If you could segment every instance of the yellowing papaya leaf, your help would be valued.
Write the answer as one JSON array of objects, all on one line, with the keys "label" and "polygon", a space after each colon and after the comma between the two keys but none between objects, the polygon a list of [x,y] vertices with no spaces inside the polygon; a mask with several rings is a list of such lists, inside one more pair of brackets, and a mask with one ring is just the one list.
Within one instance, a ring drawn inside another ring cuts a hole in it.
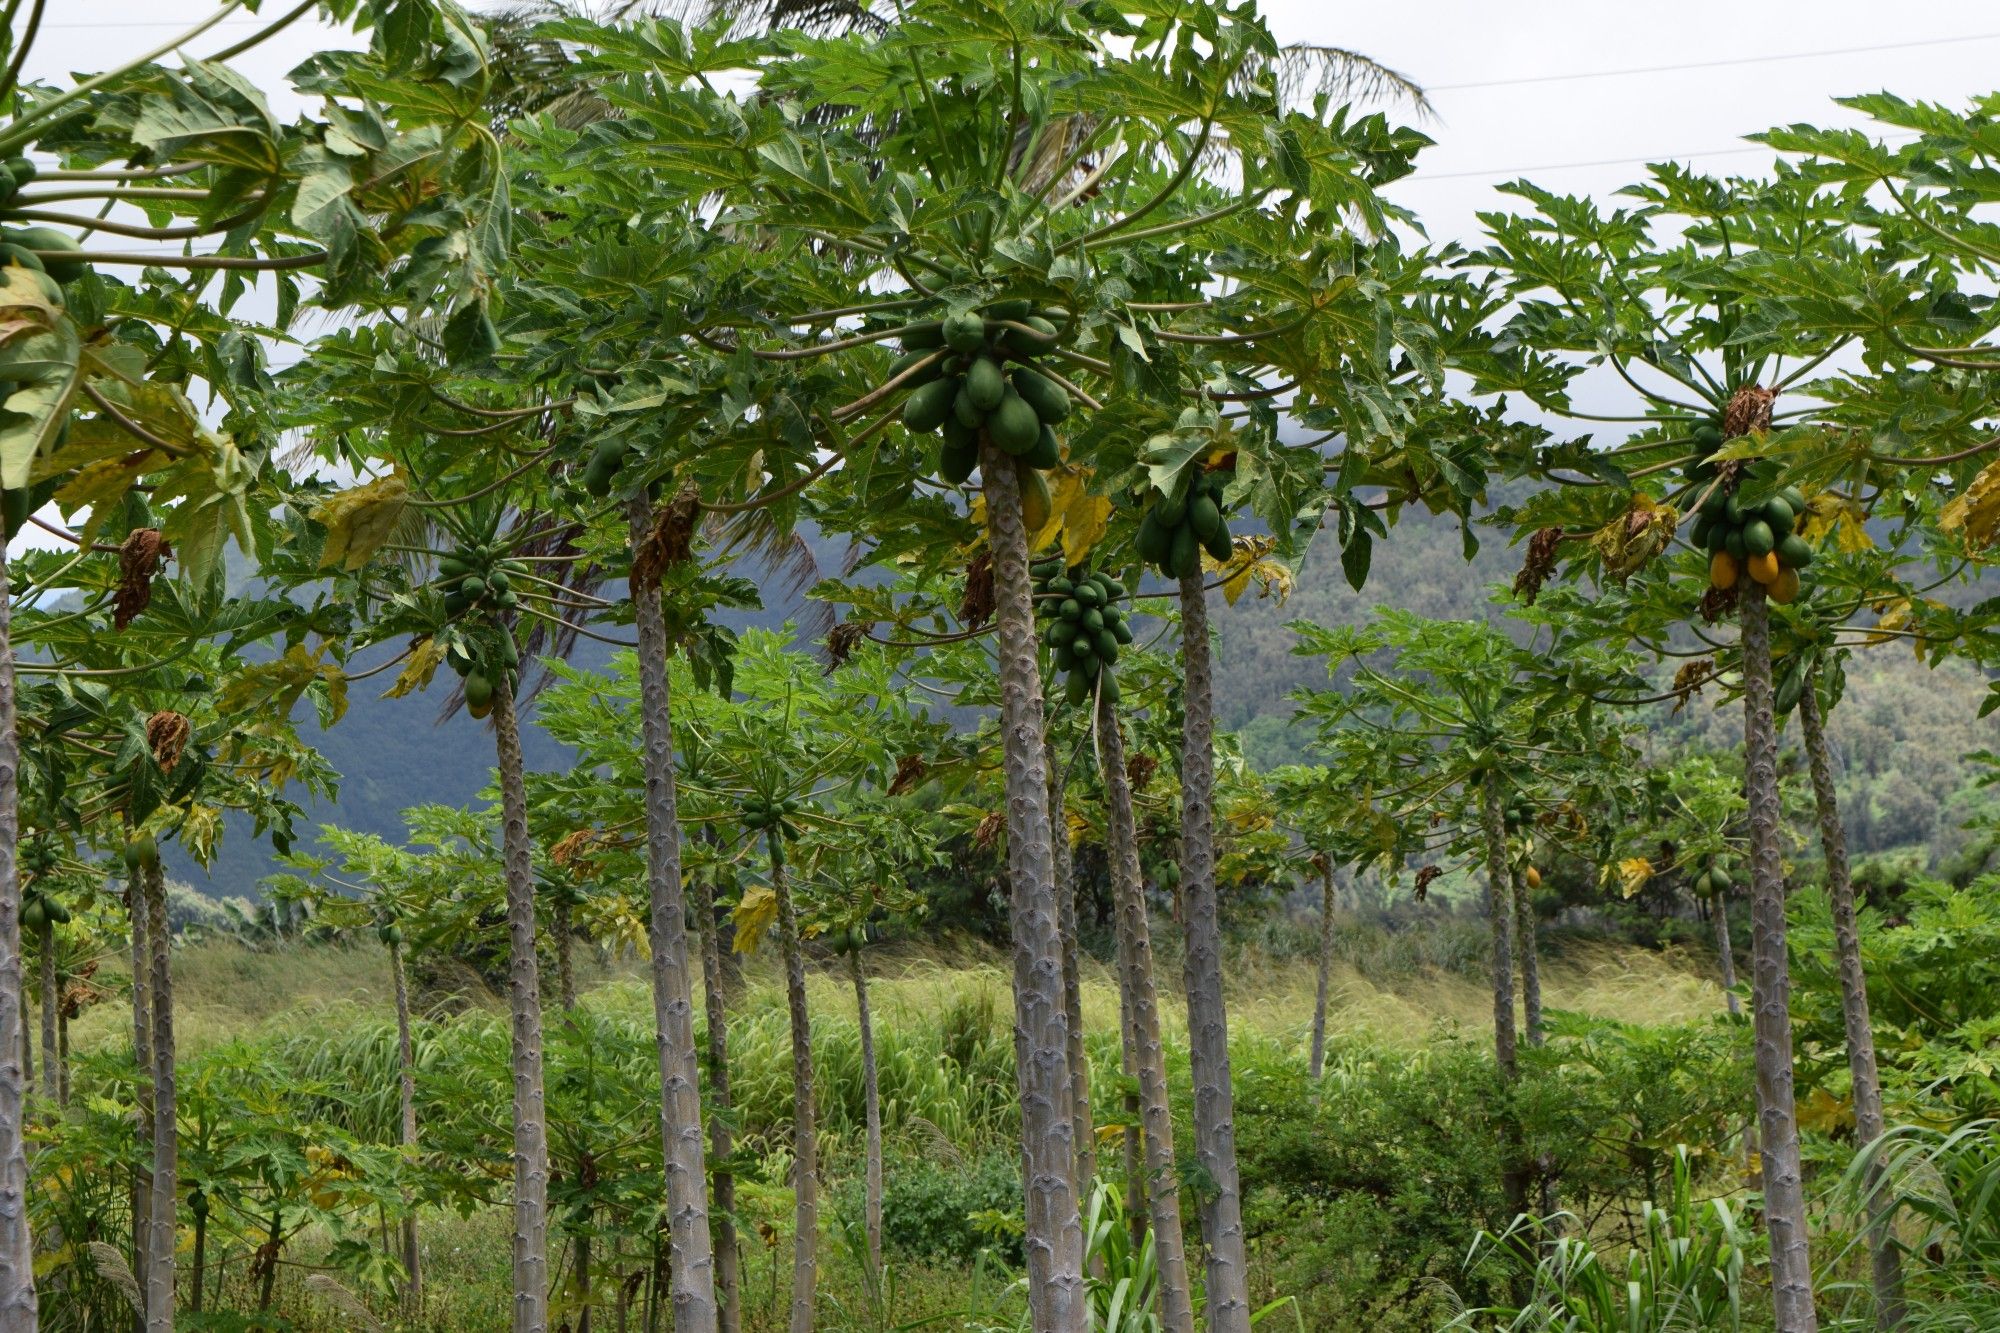
[{"label": "yellowing papaya leaf", "polygon": [[1079,845],[1091,829],[1090,823],[1079,811],[1067,810],[1065,816],[1067,834],[1072,847]]},{"label": "yellowing papaya leaf", "polygon": [[773,890],[769,886],[755,885],[746,889],[731,914],[734,925],[733,951],[747,954],[755,951],[765,934],[778,920],[778,904]]},{"label": "yellowing papaya leaf", "polygon": [[1865,528],[1865,515],[1859,506],[1827,492],[1807,496],[1807,511],[1800,521],[1797,530],[1800,536],[1809,543],[1818,546],[1830,540],[1836,550],[1849,553],[1872,549],[1875,543]]},{"label": "yellowing papaya leaf", "polygon": [[1654,874],[1654,868],[1648,859],[1641,857],[1633,857],[1618,861],[1616,868],[1622,898],[1629,899],[1636,895]]},{"label": "yellowing papaya leaf", "polygon": [[196,861],[205,865],[213,859],[223,833],[223,823],[220,808],[202,804],[190,804],[179,828],[178,840],[183,850]]},{"label": "yellowing papaya leaf", "polygon": [[1797,1115],[1800,1128],[1830,1135],[1852,1125],[1853,1113],[1851,1101],[1845,1097],[1838,1097],[1822,1086],[1815,1087],[1809,1095],[1797,1101]]},{"label": "yellowing papaya leaf", "polygon": [[217,698],[217,708],[221,713],[245,716],[259,715],[287,717],[309,686],[324,679],[331,693],[336,694],[338,711],[344,711],[346,678],[341,670],[301,644],[290,647],[280,658],[242,666],[224,685]]},{"label": "yellowing papaya leaf", "polygon": [[320,563],[322,568],[337,567],[352,571],[362,568],[394,533],[408,502],[408,485],[402,476],[392,474],[329,496],[313,509],[308,517],[328,528]]},{"label": "yellowing papaya leaf", "polygon": [[427,688],[444,656],[444,648],[432,637],[424,637],[413,649],[409,659],[390,687],[381,697],[386,698],[399,698]]},{"label": "yellowing papaya leaf", "polygon": [[1274,597],[1282,605],[1294,587],[1294,575],[1290,567],[1269,556],[1276,547],[1276,540],[1266,535],[1236,538],[1230,561],[1218,562],[1204,555],[1203,566],[1214,571],[1225,571],[1222,586],[1226,602],[1233,607],[1254,580],[1258,584],[1260,598]]},{"label": "yellowing papaya leaf", "polygon": [[1907,628],[1912,616],[1912,604],[1909,598],[1901,598],[1881,605],[1876,628],[1879,632],[1870,633],[1865,641],[1870,644],[1886,643],[1899,636],[1896,632]]},{"label": "yellowing papaya leaf", "polygon": [[1596,532],[1589,540],[1610,576],[1622,584],[1665,549],[1672,538],[1679,520],[1678,512],[1671,506],[1661,504],[1642,493],[1635,496],[1631,509]]}]

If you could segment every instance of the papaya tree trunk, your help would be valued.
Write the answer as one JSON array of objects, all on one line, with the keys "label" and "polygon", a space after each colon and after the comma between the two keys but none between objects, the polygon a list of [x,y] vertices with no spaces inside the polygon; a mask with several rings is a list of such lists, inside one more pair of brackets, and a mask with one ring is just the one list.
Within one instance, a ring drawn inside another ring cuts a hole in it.
[{"label": "papaya tree trunk", "polygon": [[775,829],[766,836],[770,854],[772,888],[778,910],[778,929],[786,975],[786,990],[793,1061],[794,1127],[794,1218],[793,1263],[789,1324],[790,1333],[812,1333],[815,1317],[818,1238],[816,1092],[805,971],[796,910],[789,888],[784,843]]},{"label": "papaya tree trunk", "polygon": [[1733,954],[1733,944],[1727,912],[1727,902],[1725,894],[1718,890],[1711,899],[1711,914],[1716,943],[1720,982],[1724,995],[1728,1013],[1732,1016],[1740,1015],[1741,1007],[1737,992],[1737,977]]},{"label": "papaya tree trunk", "polygon": [[1506,1105],[1518,1076],[1518,1044],[1514,1005],[1514,919],[1511,871],[1507,860],[1500,776],[1489,769],[1481,780],[1482,824],[1486,847],[1487,908],[1491,937],[1491,977],[1495,1031],[1495,1054],[1502,1085],[1501,1127],[1506,1146],[1502,1167],[1502,1190],[1510,1221],[1526,1209],[1527,1183],[1520,1127],[1511,1107]]},{"label": "papaya tree trunk", "polygon": [[1141,878],[1133,800],[1126,770],[1124,742],[1115,704],[1099,689],[1096,710],[1098,759],[1105,790],[1111,878],[1117,907],[1120,962],[1129,979],[1142,1110],[1143,1138],[1157,1270],[1158,1312],[1162,1333],[1193,1333],[1194,1319],[1181,1214],[1173,1127],[1154,978],[1149,926]]},{"label": "papaya tree trunk", "polygon": [[[1809,679],[1797,705],[1814,793],[1834,929],[1858,1144],[1873,1144],[1885,1131],[1883,1099],[1858,932],[1854,891],[1828,747],[1814,681]],[[1881,1188],[1880,1158],[1872,1158],[1868,1175],[1872,1276],[1878,1328],[1899,1327],[1904,1316],[1900,1254],[1889,1228],[1887,1201]]]},{"label": "papaya tree trunk", "polygon": [[18,741],[16,726],[15,675],[4,537],[0,537],[0,1328],[33,1330],[39,1321],[26,1193],[28,1184],[24,1137],[24,1102],[30,1070],[17,1063],[18,1034],[24,1027],[20,929]]},{"label": "papaya tree trunk", "polygon": [[1048,769],[1052,859],[1062,957],[1064,1008],[1066,1025],[1072,1123],[1076,1146],[1076,1179],[1079,1200],[1085,1198],[1097,1173],[1095,1135],[1090,1097],[1090,1073],[1081,1008],[1081,959],[1077,931],[1074,862],[1066,815],[1066,763],[1051,739],[1045,742],[1045,763]]},{"label": "papaya tree trunk", "polygon": [[1203,578],[1198,572],[1179,579],[1184,673],[1182,767],[1183,808],[1180,877],[1186,946],[1184,968],[1187,997],[1196,1159],[1207,1178],[1200,1209],[1201,1230],[1207,1249],[1206,1277],[1207,1325],[1211,1333],[1248,1333],[1251,1312],[1233,1121],[1233,1102],[1213,840],[1213,673]]},{"label": "papaya tree trunk", "polygon": [[566,1014],[573,1011],[578,1003],[573,966],[573,926],[571,905],[565,900],[559,899],[552,905],[550,931],[553,941],[557,975],[559,1004]]},{"label": "papaya tree trunk", "polygon": [[163,872],[157,858],[142,871],[147,905],[153,1084],[153,1156],[146,1284],[147,1333],[172,1333],[174,1322],[178,1186],[176,1053],[171,965],[171,932]]},{"label": "papaya tree trunk", "polygon": [[545,1333],[548,1322],[547,1200],[549,1156],[545,1110],[541,1001],[533,872],[522,755],[511,681],[502,680],[494,691],[492,712],[502,800],[502,836],[510,946],[509,991],[514,1161],[512,1272],[514,1333]]},{"label": "papaya tree trunk", "polygon": [[1139,1045],[1135,1021],[1136,1005],[1132,995],[1129,970],[1123,967],[1122,950],[1116,973],[1119,984],[1122,1071],[1128,1088],[1121,1101],[1125,1127],[1121,1139],[1121,1160],[1125,1190],[1124,1199],[1125,1219],[1134,1254],[1142,1248],[1147,1224],[1147,1195],[1141,1149],[1141,1103],[1138,1089]]},{"label": "papaya tree trunk", "polygon": [[1077,1194],[1062,959],[1057,917],[1043,706],[1030,581],[1028,540],[1014,460],[983,438],[981,469],[994,574],[1013,946],[1018,1091],[1021,1104],[1025,1234],[1030,1321],[1037,1333],[1081,1333],[1085,1321],[1084,1246]]},{"label": "papaya tree trunk", "polygon": [[1539,973],[1538,932],[1532,893],[1518,870],[1511,870],[1510,886],[1516,921],[1516,952],[1518,956],[1522,998],[1523,1033],[1529,1046],[1541,1046],[1544,1039],[1544,1023]]},{"label": "papaya tree trunk", "polygon": [[1322,915],[1317,966],[1316,988],[1309,1059],[1309,1076],[1315,1083],[1323,1077],[1328,1007],[1335,939],[1336,882],[1332,859],[1321,857],[1319,861],[1322,892]]},{"label": "papaya tree trunk", "polygon": [[720,1333],[741,1333],[740,1259],[735,1228],[735,1180],[725,1165],[733,1153],[727,1022],[727,990],[720,957],[723,945],[717,919],[712,886],[705,875],[696,875],[689,883],[693,897],[695,918],[700,927],[706,1030],[706,1099],[709,1111],[709,1144],[714,1173],[711,1217]]},{"label": "papaya tree trunk", "polygon": [[1794,1090],[1785,907],[1780,831],[1781,818],[1767,605],[1763,586],[1752,580],[1744,585],[1741,600],[1741,654],[1743,667],[1746,780],[1751,851],[1751,895],[1753,928],[1752,1003],[1760,1151],[1776,1333],[1817,1333],[1817,1318],[1814,1304]]},{"label": "papaya tree trunk", "polygon": [[[400,1142],[406,1158],[414,1159],[418,1146],[414,1067],[414,1052],[408,982],[402,946],[399,941],[389,946],[397,1024],[400,1119]],[[404,1307],[413,1312],[421,1308],[422,1300],[422,1278],[418,1220],[413,1210],[402,1219],[401,1238],[406,1276],[403,1293]],[[407,1191],[404,1205],[410,1206]]]},{"label": "papaya tree trunk", "polygon": [[[631,588],[638,644],[648,860],[649,934],[655,1025],[662,1090],[661,1122],[670,1222],[670,1273],[676,1333],[718,1333],[718,1316],[701,1109],[699,1057],[695,1041],[680,846],[668,659],[670,651],[658,585],[643,586],[636,579]],[[635,551],[650,530],[651,516],[644,497],[634,496],[627,507]]]},{"label": "papaya tree trunk", "polygon": [[866,975],[859,952],[849,953],[849,964],[856,997],[864,1100],[865,1144],[865,1184],[864,1207],[871,1280],[878,1288],[882,1278],[883,1206],[883,1163],[878,1071]]},{"label": "papaya tree trunk", "polygon": [[[153,1076],[150,983],[149,910],[142,872],[130,872],[125,893],[129,924],[135,1070],[135,1134],[138,1150],[131,1192],[134,1273],[144,1301],[151,1251],[148,1243],[151,1207],[152,1080]],[[145,1322],[143,1310],[137,1315],[134,1326],[143,1333]]]},{"label": "papaya tree trunk", "polygon": [[68,1002],[66,998],[58,1008],[59,1096],[60,1103],[67,1107],[71,1093],[71,1079]]},{"label": "papaya tree trunk", "polygon": [[45,1094],[51,1102],[61,1105],[64,1101],[58,1042],[58,1014],[60,1003],[54,922],[45,922],[41,930],[40,951],[40,974],[43,1083]]}]

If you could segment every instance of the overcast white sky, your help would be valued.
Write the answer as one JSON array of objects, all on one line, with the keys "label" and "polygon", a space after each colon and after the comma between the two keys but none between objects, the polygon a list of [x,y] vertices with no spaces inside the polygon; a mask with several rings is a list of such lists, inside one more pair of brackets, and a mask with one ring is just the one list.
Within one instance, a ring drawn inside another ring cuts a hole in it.
[{"label": "overcast white sky", "polygon": [[[1867,0],[1689,0],[1670,6],[1597,0],[1548,0],[1507,6],[1474,0],[1359,5],[1317,0],[1264,0],[1280,41],[1332,45],[1361,52],[1411,77],[1429,91],[1436,114],[1421,126],[1437,141],[1414,176],[1391,193],[1421,214],[1435,240],[1477,236],[1476,210],[1497,206],[1494,183],[1522,173],[1555,190],[1608,194],[1634,177],[1645,161],[1672,157],[1714,171],[1755,172],[1769,156],[1740,142],[1744,133],[1802,119],[1826,125],[1846,118],[1829,100],[1838,95],[1887,89],[1908,97],[1956,103],[2000,88],[2000,7],[1987,0],[1940,0],[1909,8]],[[200,0],[55,0],[30,67],[44,76],[97,68],[160,43],[214,9]],[[269,91],[281,116],[298,105],[277,94],[285,72],[331,40],[327,31],[303,21],[237,65]],[[240,38],[260,20],[231,17],[192,49],[209,52]]]},{"label": "overcast white sky", "polygon": [[[1431,95],[1432,115],[1415,122],[1436,141],[1413,176],[1388,192],[1419,215],[1433,240],[1477,241],[1477,212],[1506,205],[1495,184],[1522,175],[1556,191],[1607,196],[1639,176],[1645,162],[1673,158],[1710,171],[1753,174],[1767,167],[1771,154],[1741,139],[1747,133],[1784,123],[1859,124],[1832,97],[1888,89],[1906,97],[1957,104],[2000,87],[2000,7],[1987,0],[1942,0],[1909,9],[1872,0],[1686,0],[1673,6],[1576,0],[1500,5],[1483,0],[1346,5],[1323,0],[1263,0],[1279,40],[1359,51],[1413,79]],[[28,70],[53,80],[74,71],[96,71],[154,48],[215,10],[206,0],[53,0]],[[285,91],[285,73],[318,49],[357,40],[304,21],[235,62],[286,119],[302,105]],[[264,20],[231,16],[190,46],[195,53],[213,52],[242,38]],[[1410,119],[1409,107],[1387,104],[1389,114]]]}]

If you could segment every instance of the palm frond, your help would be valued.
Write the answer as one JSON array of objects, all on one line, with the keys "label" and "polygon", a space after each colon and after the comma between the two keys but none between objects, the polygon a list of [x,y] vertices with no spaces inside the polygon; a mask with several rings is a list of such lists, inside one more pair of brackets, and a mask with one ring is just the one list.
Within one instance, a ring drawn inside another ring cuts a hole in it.
[{"label": "palm frond", "polygon": [[1305,105],[1321,94],[1338,103],[1385,101],[1406,103],[1422,118],[1435,114],[1422,87],[1410,77],[1354,50],[1328,45],[1302,43],[1288,45],[1281,50],[1276,68],[1280,95],[1287,106]]}]

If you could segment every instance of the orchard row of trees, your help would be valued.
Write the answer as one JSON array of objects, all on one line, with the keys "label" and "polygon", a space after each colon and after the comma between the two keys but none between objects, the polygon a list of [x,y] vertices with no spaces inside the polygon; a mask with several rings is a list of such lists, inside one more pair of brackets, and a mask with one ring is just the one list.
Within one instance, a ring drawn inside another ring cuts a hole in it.
[{"label": "orchard row of trees", "polygon": [[[1340,866],[1471,856],[1485,870],[1503,1086],[1515,1071],[1517,971],[1538,1039],[1532,915],[1519,908],[1536,841],[1580,837],[1577,794],[1614,785],[1628,744],[1615,711],[1666,696],[1741,695],[1758,1115],[1778,1326],[1815,1327],[1795,1114],[1775,759],[1781,714],[1796,712],[1813,756],[1862,1111],[1868,1025],[1823,716],[1866,642],[1987,664],[1991,615],[1931,595],[1978,564],[1998,526],[1982,118],[1870,98],[1859,106],[1908,144],[1801,129],[1765,136],[1792,159],[1770,180],[1715,180],[1663,166],[1612,212],[1522,185],[1480,250],[1410,247],[1415,223],[1378,194],[1425,143],[1293,75],[1312,53],[1286,52],[1251,9],[935,1],[844,35],[567,19],[493,36],[445,5],[324,3],[373,45],[317,57],[294,75],[319,114],[282,126],[197,31],[100,78],[8,88],[12,232],[0,367],[13,386],[0,425],[10,530],[32,524],[0,656],[0,1062],[22,1047],[21,922],[44,932],[109,869],[125,883],[147,1168],[128,1201],[134,1269],[148,1329],[172,1326],[182,1219],[172,973],[158,844],[210,855],[227,810],[286,850],[297,807],[335,782],[290,719],[306,701],[335,724],[352,683],[390,672],[487,720],[496,742],[498,859],[348,843],[338,873],[380,890],[366,910],[401,951],[448,940],[452,914],[505,920],[511,1037],[513,1327],[549,1328],[550,1131],[544,1082],[542,940],[570,1008],[573,917],[603,866],[644,869],[644,905],[598,930],[644,942],[652,961],[669,1264],[676,1327],[733,1327],[725,951],[710,926],[733,896],[736,944],[775,932],[795,1041],[793,1329],[812,1328],[817,1242],[813,1055],[805,1003],[806,942],[838,940],[850,955],[890,887],[945,853],[920,817],[991,764],[1011,933],[1026,1265],[1037,1329],[1080,1329],[1090,1300],[1081,1217],[1094,1168],[1073,918],[1070,790],[1094,782],[1117,906],[1161,1318],[1244,1333],[1250,1324],[1218,912],[1217,765],[1208,594],[1277,584],[1309,540],[1334,542],[1357,589],[1399,512],[1418,504],[1527,539],[1518,594],[1533,607],[1533,648],[1484,633],[1392,621],[1356,636],[1300,629],[1344,676],[1313,696],[1325,772],[1272,779],[1286,824],[1331,875]],[[802,531],[851,541],[853,569],[812,592],[836,611],[829,682],[791,656],[746,657],[716,618],[797,567]],[[1189,1254],[1179,1192],[1142,876],[1174,885],[1183,931],[1201,1248]],[[27,1071],[0,1063],[0,1311],[36,1321],[23,1102]],[[575,775],[524,772],[519,705],[581,638],[632,649],[625,707],[583,677],[544,696],[551,727],[589,761]],[[1732,849],[1715,804],[1682,799],[1672,863],[1705,892],[1725,883]],[[265,341],[314,307],[340,316],[298,365],[272,376]],[[1145,730],[1173,772],[1146,798],[1128,733]],[[998,717],[983,750],[917,698]],[[1896,1319],[1896,1255],[1877,1229],[1877,1308]],[[1533,497],[1477,514],[1493,478],[1535,477]],[[248,592],[223,579],[232,540],[255,565]],[[710,1007],[705,1069],[692,1016],[697,970]],[[1517,1155],[1509,1189],[1524,1207],[1534,1164]],[[265,322],[243,317],[252,290],[277,298]]]}]

